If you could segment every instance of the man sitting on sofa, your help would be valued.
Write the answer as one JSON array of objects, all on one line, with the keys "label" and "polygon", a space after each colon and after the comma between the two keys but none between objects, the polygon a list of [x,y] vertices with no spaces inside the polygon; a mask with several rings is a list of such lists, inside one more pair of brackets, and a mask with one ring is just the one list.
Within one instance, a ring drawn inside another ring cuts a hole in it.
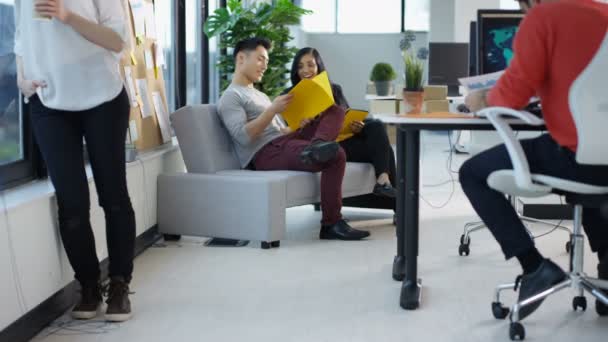
[{"label": "man sitting on sofa", "polygon": [[342,126],[345,113],[341,107],[334,105],[325,111],[315,125],[309,125],[304,128],[288,134],[282,133],[278,125],[273,122],[275,115],[284,111],[291,99],[291,95],[278,96],[273,102],[263,93],[254,88],[254,83],[260,81],[268,66],[268,51],[272,44],[264,38],[250,38],[237,43],[234,49],[235,71],[231,85],[225,90],[218,103],[218,113],[224,125],[232,138],[241,167],[259,170],[292,170],[296,171],[321,172],[321,201],[322,215],[320,239],[358,240],[369,237],[369,232],[353,229],[341,217],[342,197],[341,187],[345,169],[346,160],[344,151],[335,141]]}]

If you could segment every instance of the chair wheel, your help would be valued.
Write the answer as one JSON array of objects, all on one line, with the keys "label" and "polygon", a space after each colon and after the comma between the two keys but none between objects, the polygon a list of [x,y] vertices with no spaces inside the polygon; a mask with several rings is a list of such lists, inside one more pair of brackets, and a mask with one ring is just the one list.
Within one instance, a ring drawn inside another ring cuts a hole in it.
[{"label": "chair wheel", "polygon": [[270,242],[262,241],[261,244],[261,248],[264,249],[269,249],[271,248],[271,244]]},{"label": "chair wheel", "polygon": [[569,242],[566,242],[565,247],[566,252],[569,253],[570,253],[572,248],[572,244],[571,241],[567,241]]},{"label": "chair wheel", "polygon": [[270,244],[272,248],[276,248],[280,247],[280,241],[272,241]]},{"label": "chair wheel", "polygon": [[163,234],[163,237],[165,241],[179,241],[181,239],[181,235],[173,234]]},{"label": "chair wheel", "polygon": [[510,324],[509,333],[510,339],[514,341],[517,340],[524,340],[525,338],[525,330],[522,324],[518,322],[513,322]]},{"label": "chair wheel", "polygon": [[608,305],[605,304],[596,299],[596,306],[595,304],[597,314],[600,316],[608,316]]},{"label": "chair wheel", "polygon": [[505,319],[509,313],[510,312],[510,308],[505,307],[499,302],[493,302],[492,305],[492,310],[493,316],[497,319]]},{"label": "chair wheel", "polygon": [[470,249],[468,243],[467,245],[461,244],[458,251],[460,256],[468,256],[470,253]]},{"label": "chair wheel", "polygon": [[469,245],[471,241],[471,238],[469,237],[467,237],[466,242],[465,244],[465,236],[463,233],[460,238],[460,244],[465,245]]},{"label": "chair wheel", "polygon": [[576,311],[577,311],[580,307],[581,311],[585,311],[587,306],[587,304],[586,297],[582,296],[576,296],[578,297],[574,297],[572,303],[573,310]]}]

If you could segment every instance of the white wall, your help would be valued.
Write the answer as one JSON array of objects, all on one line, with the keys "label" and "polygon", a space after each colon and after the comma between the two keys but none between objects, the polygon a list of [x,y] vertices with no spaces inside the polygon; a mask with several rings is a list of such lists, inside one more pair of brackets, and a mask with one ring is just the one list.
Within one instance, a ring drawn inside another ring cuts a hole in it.
[{"label": "white wall", "polygon": [[501,6],[501,0],[431,0],[430,15],[430,42],[469,42],[469,36],[470,22],[477,20],[477,9],[499,9]]},{"label": "white wall", "polygon": [[[399,76],[395,82],[397,89],[402,89],[404,68],[399,43],[402,37],[400,33],[388,34],[345,34],[323,33],[307,33],[303,42],[308,46],[318,49],[326,65],[331,80],[341,85],[351,108],[368,109],[368,103],[364,98],[369,77],[373,65],[378,62],[386,62],[392,65]],[[426,45],[427,33],[418,33],[414,49]]]},{"label": "white wall", "polygon": [[[56,205],[52,188],[48,181],[42,181],[4,192],[0,205],[0,331],[73,280],[73,273],[62,246],[58,231],[56,215]],[[158,174],[165,172],[183,172],[185,168],[179,150],[175,147],[163,147],[162,150],[150,152],[143,155],[135,162],[127,164],[127,177],[128,187],[136,218],[136,231],[138,236],[146,230],[156,225],[156,181]],[[94,185],[89,170],[91,197],[91,221],[96,241],[97,252],[100,260],[107,257],[104,214],[98,203]],[[133,275],[137,278],[137,269]],[[9,211],[4,211],[5,205]]]}]

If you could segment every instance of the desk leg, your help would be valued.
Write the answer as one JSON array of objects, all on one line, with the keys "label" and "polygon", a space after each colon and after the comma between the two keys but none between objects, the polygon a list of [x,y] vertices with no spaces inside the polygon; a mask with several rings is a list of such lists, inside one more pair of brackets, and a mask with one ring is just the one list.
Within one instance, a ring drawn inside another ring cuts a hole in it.
[{"label": "desk leg", "polygon": [[405,226],[404,235],[404,245],[406,265],[405,276],[401,291],[400,302],[401,307],[407,310],[413,310],[418,308],[420,303],[421,289],[421,281],[417,277],[417,264],[419,232],[419,165],[420,143],[420,132],[417,130],[409,130],[406,132],[399,133],[405,135],[405,184],[404,188],[405,202],[403,220]]},{"label": "desk leg", "polygon": [[404,221],[405,182],[405,133],[398,125],[396,130],[397,140],[397,155],[396,170],[397,174],[396,181],[397,181],[396,216],[397,255],[394,258],[392,274],[393,279],[397,281],[403,281],[405,277],[405,259],[404,246],[405,248],[404,233],[405,228]]}]

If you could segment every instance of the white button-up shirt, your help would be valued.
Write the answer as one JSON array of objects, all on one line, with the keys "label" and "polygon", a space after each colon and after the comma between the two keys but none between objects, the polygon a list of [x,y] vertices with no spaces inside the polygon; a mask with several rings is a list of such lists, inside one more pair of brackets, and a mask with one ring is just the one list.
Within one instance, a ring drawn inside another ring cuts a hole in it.
[{"label": "white button-up shirt", "polygon": [[[61,110],[78,111],[93,108],[116,97],[122,91],[123,85],[119,70],[119,60],[121,55],[106,49],[87,40],[71,27],[55,19],[49,20],[34,19],[33,14],[35,0],[15,0],[15,54],[22,57],[24,78],[30,80],[46,81],[47,86],[37,90],[39,98],[46,107]],[[112,29],[126,41],[127,31],[124,0],[64,0],[64,7],[85,18]]]}]

